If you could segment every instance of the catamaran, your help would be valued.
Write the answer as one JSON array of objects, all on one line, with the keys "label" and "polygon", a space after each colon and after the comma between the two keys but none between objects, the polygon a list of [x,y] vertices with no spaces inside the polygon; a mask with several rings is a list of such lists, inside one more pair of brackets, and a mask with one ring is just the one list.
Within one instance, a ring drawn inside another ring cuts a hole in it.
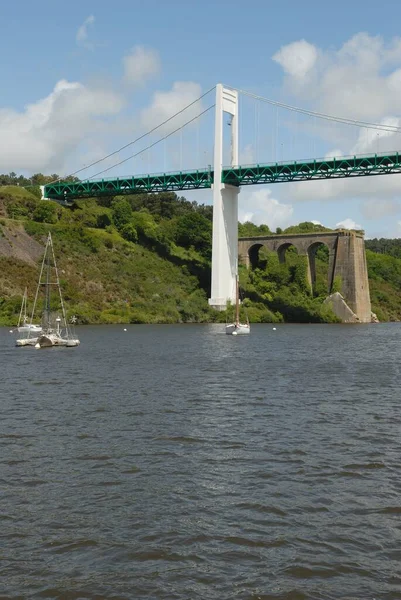
[{"label": "catamaran", "polygon": [[[42,288],[44,289],[44,307],[42,318],[41,332],[38,333],[30,329],[26,338],[18,339],[15,344],[18,346],[33,346],[37,348],[59,346],[73,347],[79,345],[80,341],[73,335],[67,322],[64,304],[62,297],[56,262],[51,234],[49,232],[42,264],[32,312],[31,325],[35,314],[36,305]],[[52,289],[56,288],[58,292],[59,308],[59,312],[55,313],[51,311]]]},{"label": "catamaran", "polygon": [[235,319],[233,323],[226,325],[226,334],[231,335],[241,335],[250,333],[250,326],[249,321],[246,315],[246,324],[240,322],[240,309],[239,286],[239,279],[237,273],[236,278],[236,298],[235,315]]},{"label": "catamaran", "polygon": [[24,295],[23,295],[20,313],[18,322],[17,329],[19,333],[37,333],[35,334],[41,333],[42,329],[41,325],[30,323],[28,322],[27,309],[27,287],[25,287]]}]

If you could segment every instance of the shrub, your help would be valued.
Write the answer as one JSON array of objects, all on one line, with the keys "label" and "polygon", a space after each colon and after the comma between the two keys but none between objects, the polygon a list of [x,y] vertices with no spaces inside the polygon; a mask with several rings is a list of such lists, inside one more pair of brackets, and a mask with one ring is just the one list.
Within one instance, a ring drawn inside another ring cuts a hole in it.
[{"label": "shrub", "polygon": [[58,216],[60,207],[53,202],[48,200],[41,200],[34,211],[32,216],[33,220],[37,222],[55,224],[58,220]]},{"label": "shrub", "polygon": [[121,234],[124,239],[133,243],[136,243],[138,240],[138,236],[137,231],[134,224],[132,223],[128,223],[122,227],[121,230]]}]

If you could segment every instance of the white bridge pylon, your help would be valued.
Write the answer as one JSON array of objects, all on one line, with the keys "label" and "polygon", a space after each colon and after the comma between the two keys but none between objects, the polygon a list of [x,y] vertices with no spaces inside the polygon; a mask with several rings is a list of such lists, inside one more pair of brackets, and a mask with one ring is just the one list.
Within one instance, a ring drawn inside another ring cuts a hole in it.
[{"label": "white bridge pylon", "polygon": [[209,301],[210,306],[218,310],[225,310],[228,301],[235,302],[236,277],[238,266],[238,200],[239,188],[222,183],[223,151],[223,112],[232,115],[231,126],[231,167],[238,167],[238,95],[237,91],[226,88],[221,84],[217,84],[216,89],[215,119],[214,166],[213,195],[213,215],[212,258],[211,295]]}]

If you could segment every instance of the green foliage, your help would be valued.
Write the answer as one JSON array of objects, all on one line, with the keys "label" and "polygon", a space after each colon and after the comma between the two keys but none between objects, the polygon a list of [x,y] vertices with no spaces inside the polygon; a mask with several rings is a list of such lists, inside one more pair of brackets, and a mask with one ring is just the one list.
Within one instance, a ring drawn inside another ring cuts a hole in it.
[{"label": "green foliage", "polygon": [[271,232],[268,226],[264,224],[260,225],[256,225],[248,221],[244,223],[239,223],[238,229],[238,233],[239,237],[254,237],[258,236],[271,235]]},{"label": "green foliage", "polygon": [[334,277],[332,288],[332,293],[339,292],[341,293],[342,287],[342,281],[341,276],[337,275],[338,276]]},{"label": "green foliage", "polygon": [[204,216],[196,212],[190,212],[180,217],[176,220],[175,233],[175,242],[179,245],[185,247],[193,247],[203,255],[210,257],[211,244],[212,238],[212,223]]},{"label": "green foliage", "polygon": [[[377,253],[370,250],[366,250],[368,273],[370,284],[370,290],[372,309],[377,315],[379,320],[388,321],[397,321],[401,319],[401,259],[394,256],[381,253]],[[388,243],[388,249],[395,255],[397,251],[397,244]],[[393,242],[397,240],[386,240],[389,242]]]},{"label": "green foliage", "polygon": [[397,258],[401,258],[401,238],[393,239],[385,239],[381,238],[379,239],[375,238],[370,240],[365,240],[365,246],[367,250],[370,250],[376,253],[388,255]]},{"label": "green foliage", "polygon": [[[209,309],[212,217],[212,207],[191,202],[173,193],[132,195],[110,198],[78,200],[68,209],[55,203],[38,199],[38,187],[0,186],[1,234],[17,236],[19,227],[12,220],[22,220],[27,233],[43,244],[49,228],[52,232],[65,298],[71,314],[77,314],[80,323],[123,323],[224,322],[233,315],[233,306],[220,313]],[[336,318],[323,301],[327,295],[328,249],[322,245],[315,250],[316,280],[312,294],[308,283],[306,257],[298,255],[294,248],[287,249],[285,263],[280,263],[277,254],[261,249],[258,263],[252,271],[240,266],[240,285],[243,295],[242,311],[246,310],[251,322],[336,322]],[[401,319],[401,240],[371,240],[365,243],[377,251],[367,251],[372,305],[380,320]],[[0,257],[0,323],[13,324],[18,315],[23,289],[27,284],[32,297],[38,275],[37,268],[13,258]],[[272,235],[267,225],[258,226],[248,222],[238,225],[240,237]],[[308,221],[286,229],[284,233],[305,233],[330,230]],[[34,183],[40,185],[58,177],[38,174]],[[332,291],[341,291],[341,280],[336,278]]]},{"label": "green foliage", "polygon": [[134,224],[132,223],[126,223],[121,229],[121,234],[123,238],[130,242],[135,243],[138,241],[138,236],[137,231]]},{"label": "green foliage", "polygon": [[112,206],[112,215],[113,221],[118,230],[120,230],[129,223],[132,217],[132,209],[130,204],[127,199],[119,197],[113,201]]},{"label": "green foliage", "polygon": [[171,219],[182,216],[188,213],[197,212],[212,221],[212,207],[208,205],[199,204],[195,201],[191,202],[182,197],[177,196],[174,192],[163,192],[158,194],[139,194],[126,196],[134,211],[140,211],[144,209],[151,214],[158,220],[165,219]]},{"label": "green foliage", "polygon": [[24,188],[15,186],[5,186],[0,188],[0,213],[12,219],[17,219],[32,218],[33,213],[35,210],[38,203],[38,198]]},{"label": "green foliage", "polygon": [[[253,319],[262,318],[261,305],[277,318],[287,321],[304,322],[337,322],[336,318],[330,309],[323,305],[323,301],[327,296],[327,272],[328,266],[324,250],[319,258],[318,250],[315,257],[316,271],[317,277],[313,296],[312,297],[307,275],[307,257],[298,255],[295,249],[289,248],[286,254],[286,263],[280,263],[277,253],[265,252],[266,259],[259,262],[259,267],[246,273],[242,271],[240,275],[240,283],[246,295],[252,302],[250,313]],[[255,314],[255,309],[259,313],[259,318]]]},{"label": "green foliage", "polygon": [[293,234],[300,233],[325,232],[329,232],[334,230],[327,228],[320,224],[315,224],[311,222],[302,222],[295,226],[291,226],[284,229],[284,233]]},{"label": "green foliage", "polygon": [[38,222],[55,224],[58,220],[59,214],[61,211],[61,207],[54,202],[49,200],[40,200],[35,209],[32,215],[32,219]]},{"label": "green foliage", "polygon": [[42,191],[38,185],[34,185],[36,186],[29,186],[26,188],[29,193],[30,193],[39,199],[39,200],[42,199]]},{"label": "green foliage", "polygon": [[111,209],[99,206],[95,199],[90,199],[82,201],[82,200],[75,201],[71,211],[63,216],[66,222],[75,222],[87,227],[104,229],[112,224],[112,220],[113,218]]}]

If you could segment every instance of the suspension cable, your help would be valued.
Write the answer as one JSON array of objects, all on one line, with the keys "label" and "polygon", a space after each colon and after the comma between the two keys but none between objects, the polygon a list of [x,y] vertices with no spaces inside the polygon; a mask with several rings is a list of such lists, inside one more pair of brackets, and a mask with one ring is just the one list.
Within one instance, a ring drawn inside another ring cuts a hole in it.
[{"label": "suspension cable", "polygon": [[55,180],[50,183],[54,183],[63,179],[74,176],[79,173],[90,168],[119,153],[123,150],[136,143],[157,130],[185,111],[196,103],[203,99],[203,98],[216,88],[214,86],[204,93],[192,102],[165,120],[161,123],[145,133],[116,150],[93,162],[71,173],[66,177]]},{"label": "suspension cable", "polygon": [[175,133],[181,130],[186,126],[194,121],[215,107],[215,103],[182,125],[151,144],[138,152],[115,164],[93,175],[85,180],[83,181],[88,181],[122,164],[140,155],[168,138]]},{"label": "suspension cable", "polygon": [[386,131],[397,133],[401,132],[401,126],[387,125],[357,120],[350,119],[318,112],[293,106],[266,98],[238,88],[231,87],[231,89],[250,97],[277,107],[283,108],[287,110],[311,116],[317,117],[324,120],[333,121],[364,128]]}]

